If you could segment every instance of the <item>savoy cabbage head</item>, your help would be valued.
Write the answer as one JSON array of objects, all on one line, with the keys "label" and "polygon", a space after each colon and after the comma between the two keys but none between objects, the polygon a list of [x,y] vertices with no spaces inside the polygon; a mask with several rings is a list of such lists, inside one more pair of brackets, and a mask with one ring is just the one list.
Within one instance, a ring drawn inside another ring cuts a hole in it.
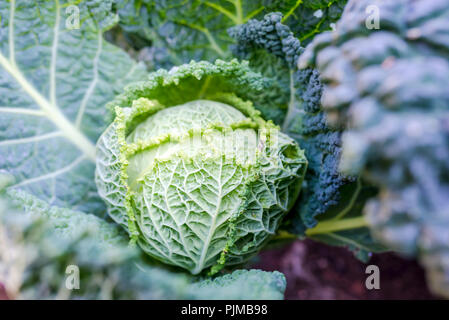
[{"label": "savoy cabbage head", "polygon": [[275,233],[284,215],[293,205],[298,195],[307,164],[305,157],[296,142],[283,133],[270,121],[265,121],[249,101],[243,99],[264,89],[264,79],[259,75],[251,72],[246,64],[241,64],[236,61],[226,62],[217,60],[215,64],[204,62],[186,64],[168,71],[161,70],[150,75],[148,80],[130,86],[109,105],[115,108],[116,118],[98,140],[96,180],[100,196],[107,202],[110,216],[124,227],[145,252],[166,263],[184,268],[195,274],[214,265],[213,272],[225,265],[238,264],[248,259]]}]

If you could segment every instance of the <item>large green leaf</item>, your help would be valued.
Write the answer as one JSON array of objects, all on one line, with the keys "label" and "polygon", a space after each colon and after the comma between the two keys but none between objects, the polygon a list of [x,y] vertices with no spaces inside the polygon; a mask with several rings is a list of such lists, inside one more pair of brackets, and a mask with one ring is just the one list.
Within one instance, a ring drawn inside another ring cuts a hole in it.
[{"label": "large green leaf", "polygon": [[111,13],[112,1],[100,1],[78,2],[80,29],[68,29],[74,12],[67,9],[70,1],[0,1],[1,26],[0,31],[0,168],[13,174],[16,179],[14,188],[22,189],[54,204],[97,213],[103,211],[103,206],[97,196],[93,177],[95,153],[94,143],[106,125],[106,110],[103,106],[128,82],[142,78],[145,74],[143,68],[132,61],[124,52],[103,40],[103,32],[117,21],[116,15]]},{"label": "large green leaf", "polygon": [[226,49],[232,42],[226,31],[229,27],[244,23],[251,17],[261,12],[264,8],[260,1],[245,1],[237,0],[225,1],[183,0],[165,1],[143,0],[131,0],[123,9],[119,10],[121,26],[128,32],[151,42],[154,51],[155,65],[165,67],[188,62],[192,59],[197,60],[208,60],[212,61],[218,58],[224,59],[230,57],[230,52]]},{"label": "large green leaf", "polygon": [[[316,67],[322,76],[323,82],[322,108],[333,124],[344,128],[340,168],[347,174],[359,174],[365,181],[379,188],[378,195],[369,200],[363,210],[375,238],[383,244],[404,254],[416,256],[426,270],[430,289],[435,293],[449,297],[449,99],[448,91],[449,85],[449,1],[401,0],[393,1],[371,0],[350,0],[334,32],[319,34],[299,59],[299,67]],[[367,28],[367,10],[370,6],[376,8],[380,14],[377,28]]]}]

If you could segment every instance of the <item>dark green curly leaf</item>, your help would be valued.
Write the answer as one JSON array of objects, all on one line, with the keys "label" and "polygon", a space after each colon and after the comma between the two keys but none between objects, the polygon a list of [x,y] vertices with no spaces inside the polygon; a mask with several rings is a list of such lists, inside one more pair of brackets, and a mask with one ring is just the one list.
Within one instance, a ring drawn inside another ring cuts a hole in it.
[{"label": "dark green curly leaf", "polygon": [[[335,123],[346,128],[342,141],[343,146],[341,167],[344,172],[351,174],[360,174],[365,180],[379,188],[379,194],[365,205],[366,215],[375,236],[388,246],[406,254],[417,256],[426,269],[431,289],[438,294],[449,296],[449,199],[449,37],[449,2],[442,0],[428,1],[418,0],[378,1],[365,0],[349,2],[335,32],[318,35],[299,60],[300,67],[316,66],[326,84],[323,89],[322,105],[329,118]],[[368,29],[366,25],[366,8],[376,5],[380,12],[379,29]]]}]

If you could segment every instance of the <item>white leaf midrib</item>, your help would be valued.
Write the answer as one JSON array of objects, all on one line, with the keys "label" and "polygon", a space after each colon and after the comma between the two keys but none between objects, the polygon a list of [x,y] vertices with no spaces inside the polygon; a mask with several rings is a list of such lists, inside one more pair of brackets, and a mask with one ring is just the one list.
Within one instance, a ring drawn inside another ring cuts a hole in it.
[{"label": "white leaf midrib", "polygon": [[13,42],[14,36],[13,38],[14,30],[14,24],[15,4],[15,0],[11,0],[10,7],[9,27],[9,49],[10,59],[12,64],[15,65],[15,53],[14,40]]},{"label": "white leaf midrib", "polygon": [[197,267],[192,271],[193,275],[199,273],[203,268],[205,262],[206,254],[207,254],[212,237],[216,230],[216,221],[218,216],[220,212],[222,200],[222,184],[221,184],[223,165],[223,158],[221,158],[220,164],[220,168],[218,178],[218,183],[217,200],[216,209],[212,218],[210,227],[209,232],[204,242],[203,247]]},{"label": "white leaf midrib", "polygon": [[185,251],[191,260],[194,262],[195,260],[190,251],[188,246],[186,244],[185,238],[183,233],[182,230],[182,226],[177,222],[176,217],[176,216],[172,211],[168,197],[168,189],[172,184],[176,171],[179,165],[179,161],[178,161],[171,171],[169,182],[165,185],[164,186],[164,197],[167,207],[169,214],[172,218],[175,223],[177,228],[179,232],[180,239]]},{"label": "white leaf midrib", "polygon": [[19,84],[22,88],[37,104],[45,114],[63,134],[68,139],[84,153],[90,160],[95,161],[95,147],[90,140],[79,131],[75,127],[65,116],[56,105],[52,104],[35,89],[25,78],[18,68],[17,68],[0,53],[0,64]]}]

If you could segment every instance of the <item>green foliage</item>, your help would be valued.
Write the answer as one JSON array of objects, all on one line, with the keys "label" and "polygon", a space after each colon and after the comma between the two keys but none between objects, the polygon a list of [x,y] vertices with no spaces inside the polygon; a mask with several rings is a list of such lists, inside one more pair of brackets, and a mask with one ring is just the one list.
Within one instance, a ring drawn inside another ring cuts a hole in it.
[{"label": "green foliage", "polygon": [[[357,181],[355,177],[341,174],[338,167],[341,151],[341,129],[328,127],[325,114],[322,110],[321,101],[322,85],[318,71],[313,69],[296,70],[296,62],[304,50],[300,42],[286,25],[282,24],[283,18],[280,13],[270,13],[261,20],[250,19],[246,24],[232,28],[228,32],[237,41],[233,52],[240,58],[249,59],[250,65],[276,84],[271,91],[263,96],[265,100],[275,99],[279,101],[281,95],[288,106],[288,113],[282,117],[283,131],[295,139],[304,150],[309,163],[302,194],[285,227],[291,232],[301,235],[305,235],[329,244],[349,247],[360,259],[367,261],[372,251],[380,251],[384,249],[372,240],[362,215],[362,209],[366,199],[373,196],[376,190]],[[259,61],[273,61],[265,58],[271,54],[278,68],[265,68],[265,64]]]},{"label": "green foliage", "polygon": [[251,72],[246,64],[240,64],[236,61],[226,62],[217,60],[215,64],[204,62],[192,62],[167,71],[162,69],[149,75],[148,80],[131,85],[109,105],[116,108],[116,119],[99,139],[97,149],[97,184],[99,192],[108,205],[110,215],[115,221],[124,226],[145,252],[162,261],[186,269],[195,275],[213,265],[212,273],[224,265],[240,264],[256,253],[276,230],[283,216],[292,206],[298,195],[307,164],[302,152],[294,141],[284,134],[271,122],[265,122],[250,101],[244,101],[251,91],[257,93],[264,89],[265,80],[259,75]]},{"label": "green foliage", "polygon": [[280,1],[262,0],[243,1],[239,0],[177,0],[173,1],[147,0],[130,0],[123,8],[119,10],[120,24],[130,41],[137,49],[146,46],[141,56],[151,68],[167,68],[194,60],[198,61],[202,60],[215,61],[215,59],[228,59],[232,57],[229,47],[234,42],[227,32],[229,28],[246,23],[252,18],[261,18],[267,13],[279,11],[284,14],[286,23],[293,28],[296,36],[306,41],[312,38],[316,33],[330,29],[330,25],[338,19],[346,0],[323,1],[309,0]]},{"label": "green foliage", "polygon": [[[273,273],[256,270],[241,270],[209,280],[192,279],[181,273],[168,271],[156,266],[149,265],[137,248],[127,246],[127,236],[114,224],[109,223],[93,215],[50,206],[43,201],[20,191],[10,190],[9,194],[17,205],[13,206],[3,194],[0,200],[0,282],[5,287],[8,297],[12,299],[209,299],[213,297],[219,299],[282,299],[285,288],[285,278],[278,272]],[[66,271],[68,266],[77,266],[79,271],[79,289],[71,290],[65,286],[69,275]]]},{"label": "green foliage", "polygon": [[[409,255],[416,255],[427,270],[430,285],[434,292],[449,296],[448,234],[449,218],[449,161],[449,97],[447,89],[449,85],[449,57],[448,26],[449,4],[445,1],[402,0],[393,2],[373,1],[351,1],[338,24],[335,32],[320,34],[313,42],[300,59],[300,67],[313,65],[317,67],[325,84],[322,102],[329,119],[346,129],[342,141],[343,146],[341,168],[345,173],[358,174],[380,189],[379,195],[370,201],[364,210],[375,236],[386,245]],[[368,30],[365,24],[367,5],[376,5],[380,12],[380,28]]]}]

